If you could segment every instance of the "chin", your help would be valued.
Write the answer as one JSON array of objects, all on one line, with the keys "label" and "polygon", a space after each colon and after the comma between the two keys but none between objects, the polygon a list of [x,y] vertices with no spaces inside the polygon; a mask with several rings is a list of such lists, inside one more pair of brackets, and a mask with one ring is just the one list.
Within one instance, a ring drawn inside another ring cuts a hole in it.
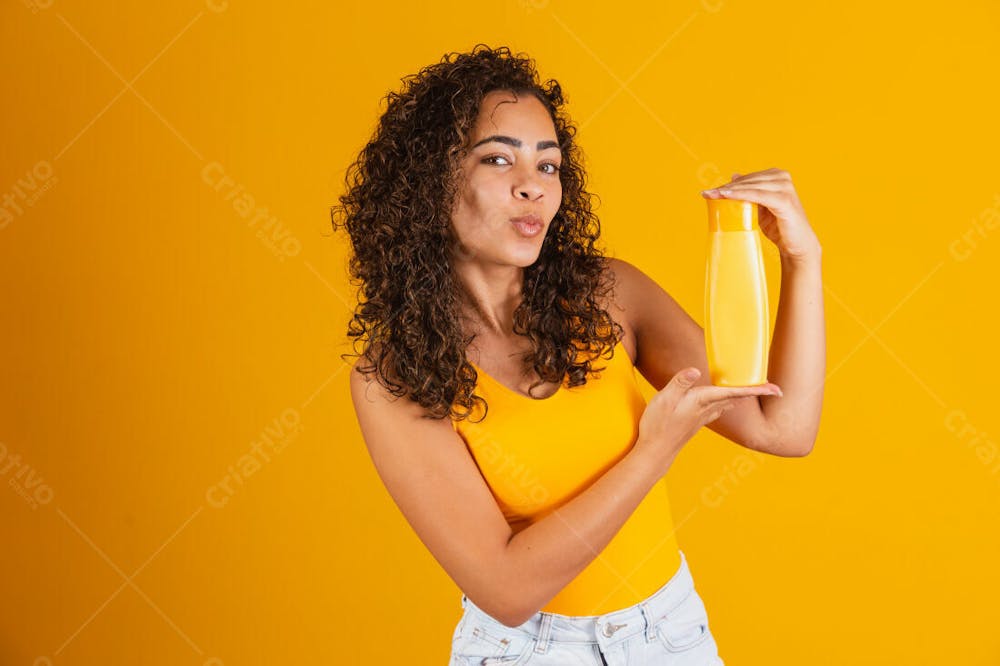
[{"label": "chin", "polygon": [[540,256],[540,252],[536,252],[529,254],[520,254],[514,257],[511,257],[511,263],[522,268],[528,267],[535,264]]}]

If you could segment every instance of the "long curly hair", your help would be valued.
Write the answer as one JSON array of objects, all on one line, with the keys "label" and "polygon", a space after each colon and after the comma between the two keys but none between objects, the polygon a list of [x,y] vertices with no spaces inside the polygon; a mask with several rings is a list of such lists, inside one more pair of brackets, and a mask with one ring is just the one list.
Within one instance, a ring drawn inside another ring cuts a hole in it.
[{"label": "long curly hair", "polygon": [[545,237],[537,261],[523,270],[522,300],[514,312],[514,333],[530,337],[534,351],[526,357],[542,381],[563,382],[568,375],[568,387],[586,384],[588,374],[602,371],[591,363],[613,349],[623,329],[600,304],[613,287],[613,274],[607,268],[607,259],[595,245],[601,230],[585,182],[582,153],[573,140],[577,130],[563,110],[566,101],[558,82],[552,78],[540,84],[533,60],[525,55],[477,43],[470,52],[445,54],[440,61],[402,79],[402,90],[385,95],[386,108],[372,137],[345,173],[346,191],[331,209],[332,228],[346,227],[354,251],[348,264],[352,285],[358,287],[358,302],[348,328],[355,353],[370,362],[355,366],[360,373],[373,373],[393,396],[407,396],[425,408],[424,418],[468,418],[476,402],[487,411],[486,399],[474,393],[478,375],[464,354],[474,336],[464,337],[459,306],[462,286],[452,270],[452,254],[459,250],[449,215],[462,185],[461,162],[484,96],[495,89],[534,95],[550,113],[563,157],[560,172],[562,201]]}]

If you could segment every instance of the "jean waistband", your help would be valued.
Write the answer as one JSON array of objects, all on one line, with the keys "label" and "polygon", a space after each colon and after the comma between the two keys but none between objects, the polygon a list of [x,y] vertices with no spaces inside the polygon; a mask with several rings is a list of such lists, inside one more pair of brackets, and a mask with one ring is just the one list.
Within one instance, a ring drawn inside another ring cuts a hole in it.
[{"label": "jean waistband", "polygon": [[507,627],[478,607],[463,594],[462,607],[476,616],[478,621],[493,625],[501,631],[522,633],[527,638],[533,638],[544,644],[549,641],[590,642],[608,646],[641,632],[646,632],[649,639],[654,638],[654,625],[682,602],[695,588],[684,552],[680,550],[680,564],[677,571],[662,587],[645,599],[630,607],[601,615],[585,616],[571,616],[540,611],[516,628]]}]

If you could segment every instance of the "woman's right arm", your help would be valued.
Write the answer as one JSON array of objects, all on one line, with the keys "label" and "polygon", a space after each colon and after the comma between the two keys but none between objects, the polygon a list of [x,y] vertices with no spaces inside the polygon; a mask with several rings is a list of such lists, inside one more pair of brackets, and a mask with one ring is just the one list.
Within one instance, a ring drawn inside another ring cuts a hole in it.
[{"label": "woman's right arm", "polygon": [[550,514],[514,536],[472,456],[448,418],[438,420],[422,418],[423,409],[410,399],[391,396],[379,383],[352,369],[350,382],[352,398],[363,437],[378,474],[405,518],[445,571],[472,602],[506,626],[519,626],[548,602],[598,556],[669,467],[680,448],[706,421],[712,420],[732,405],[732,399],[763,388],[704,390],[696,397],[679,374],[651,400],[640,425],[640,436],[633,449],[588,488]]}]

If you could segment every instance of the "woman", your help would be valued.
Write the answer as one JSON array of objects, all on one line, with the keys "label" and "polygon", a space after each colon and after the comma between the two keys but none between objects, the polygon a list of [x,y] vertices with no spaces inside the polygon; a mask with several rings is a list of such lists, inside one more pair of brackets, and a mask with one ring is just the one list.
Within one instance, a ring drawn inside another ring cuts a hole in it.
[{"label": "woman", "polygon": [[[735,177],[723,188],[702,193],[707,197],[731,197],[761,203],[761,229],[782,253],[782,291],[769,371],[778,384],[732,388],[710,386],[703,331],[656,282],[626,261],[607,258],[596,248],[600,228],[584,185],[582,159],[557,81],[540,84],[532,60],[478,44],[470,53],[449,55],[405,80],[402,92],[390,93],[376,132],[350,171],[346,191],[333,211],[334,226],[346,227],[354,250],[349,269],[361,292],[348,334],[364,344],[349,383],[365,445],[385,486],[416,533],[462,591],[463,614],[453,634],[451,664],[721,664],[702,601],[674,536],[664,476],[681,448],[704,425],[745,447],[786,457],[809,453],[818,428],[825,357],[818,240],[810,228],[786,172],[775,169]],[[647,404],[637,388],[635,368],[659,391]]]}]

